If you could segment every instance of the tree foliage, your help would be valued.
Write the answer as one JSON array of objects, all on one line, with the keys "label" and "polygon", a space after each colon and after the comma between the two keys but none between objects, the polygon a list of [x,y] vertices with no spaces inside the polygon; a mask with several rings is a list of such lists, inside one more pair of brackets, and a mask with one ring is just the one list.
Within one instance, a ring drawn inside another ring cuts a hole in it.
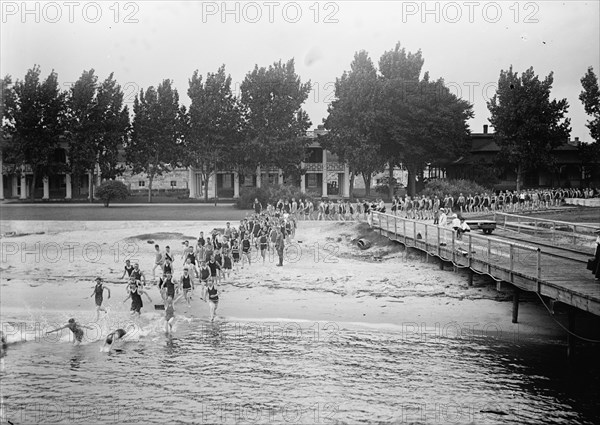
[{"label": "tree foliage", "polygon": [[282,168],[285,174],[299,174],[299,163],[305,159],[305,149],[309,142],[305,135],[311,123],[306,112],[302,109],[302,105],[308,97],[311,87],[310,82],[303,83],[295,71],[294,59],[283,64],[280,60],[267,68],[256,65],[253,71],[248,73],[241,85],[241,103],[245,118],[243,147],[238,150],[237,161],[241,169],[252,174],[258,165]]},{"label": "tree foliage", "polygon": [[189,81],[188,95],[192,101],[186,116],[185,142],[186,152],[184,156],[186,164],[200,170],[203,176],[205,201],[208,201],[208,178],[212,171],[216,173],[217,168],[223,169],[235,167],[235,160],[234,153],[238,151],[242,122],[241,109],[237,100],[233,95],[231,89],[231,77],[225,74],[225,66],[223,65],[214,73],[208,73],[205,82],[196,70]]},{"label": "tree foliage", "polygon": [[488,108],[491,114],[490,122],[495,129],[495,138],[504,159],[515,167],[517,174],[517,190],[521,189],[522,175],[528,169],[553,166],[554,158],[551,151],[568,140],[570,133],[570,118],[565,118],[568,108],[567,99],[557,100],[550,100],[550,94],[553,82],[553,72],[541,81],[535,73],[532,67],[518,76],[511,66],[508,71],[501,70],[496,93],[488,103]]},{"label": "tree foliage", "polygon": [[23,81],[17,80],[13,86],[3,87],[4,108],[3,115],[3,136],[11,139],[9,153],[10,161],[16,165],[16,170],[20,171],[26,165],[30,166],[33,177],[31,181],[30,196],[34,197],[35,182],[38,176],[46,176],[64,170],[65,165],[57,159],[56,150],[64,136],[66,108],[65,95],[59,88],[57,75],[53,70],[44,81],[40,81],[41,69],[37,65],[28,70]]},{"label": "tree foliage", "polygon": [[421,173],[426,164],[443,159],[454,158],[468,150],[470,142],[467,121],[473,116],[472,105],[456,96],[446,87],[443,78],[431,82],[427,72],[420,76],[424,61],[420,50],[413,54],[400,47],[399,42],[393,50],[384,53],[379,62],[379,66],[381,74],[379,96],[377,111],[377,135],[381,144],[381,151],[388,160],[391,173],[395,165],[403,163],[409,173],[409,193],[414,196],[416,176]]},{"label": "tree foliage", "polygon": [[[354,176],[360,174],[365,181],[366,195],[369,195],[372,175],[376,172],[382,170],[386,161],[381,153],[375,129],[375,114],[379,88],[377,72],[367,52],[363,50],[356,53],[349,72],[344,72],[342,76],[336,79],[335,88],[335,99],[328,108],[328,116],[325,121],[325,128],[329,130],[328,134],[319,138],[320,145],[335,154],[343,161],[348,163],[351,176],[350,182],[353,183]],[[353,187],[349,187],[352,194]]]},{"label": "tree foliage", "polygon": [[134,100],[134,116],[132,128],[132,137],[125,147],[127,162],[132,168],[132,173],[147,173],[149,181],[148,200],[152,202],[152,183],[154,178],[172,170],[177,166],[182,155],[182,118],[183,112],[180,108],[177,90],[172,88],[172,82],[166,78],[156,89],[152,86],[145,91],[141,90]]},{"label": "tree foliage", "polygon": [[104,203],[104,207],[109,207],[110,201],[120,199],[122,200],[126,199],[129,195],[129,190],[127,186],[122,182],[114,180],[106,180],[97,188],[96,194]]}]

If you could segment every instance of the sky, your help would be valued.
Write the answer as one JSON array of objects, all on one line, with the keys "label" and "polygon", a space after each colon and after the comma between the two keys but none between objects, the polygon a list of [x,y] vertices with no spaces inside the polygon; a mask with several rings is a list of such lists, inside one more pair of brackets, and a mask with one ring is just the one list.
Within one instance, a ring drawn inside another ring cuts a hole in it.
[{"label": "sky", "polygon": [[238,94],[243,77],[256,66],[267,67],[277,61],[295,60],[296,71],[304,83],[310,80],[313,88],[304,106],[315,129],[327,115],[327,107],[334,95],[334,83],[350,65],[356,52],[366,50],[376,65],[384,52],[393,49],[398,41],[409,53],[421,49],[425,62],[423,68],[434,79],[443,78],[452,92],[473,104],[475,116],[469,122],[471,132],[481,132],[489,117],[486,103],[494,94],[500,72],[511,67],[519,74],[531,66],[540,78],[554,72],[553,98],[568,100],[572,128],[571,137],[591,142],[586,123],[588,118],[578,97],[581,90],[580,80],[590,66],[600,75],[600,1],[458,1],[454,2],[418,1],[258,1],[254,2],[190,1],[110,1],[0,2],[0,74],[21,80],[34,64],[40,65],[43,79],[54,69],[63,88],[68,89],[85,70],[94,69],[101,81],[113,71],[125,94],[125,101],[131,106],[138,90],[157,85],[164,79],[171,79],[179,93],[181,104],[190,105],[187,95],[188,81],[195,70],[206,76],[224,64],[232,79],[233,91]]}]

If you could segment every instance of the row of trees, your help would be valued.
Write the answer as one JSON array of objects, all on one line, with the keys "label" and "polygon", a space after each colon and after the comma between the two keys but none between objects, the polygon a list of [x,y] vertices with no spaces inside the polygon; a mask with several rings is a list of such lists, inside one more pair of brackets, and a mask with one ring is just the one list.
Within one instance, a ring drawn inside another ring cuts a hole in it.
[{"label": "row of trees", "polygon": [[[208,198],[208,177],[216,168],[236,170],[242,174],[254,174],[257,166],[278,167],[288,174],[299,174],[308,141],[305,136],[311,122],[302,107],[311,89],[310,82],[304,84],[296,73],[293,59],[285,63],[279,61],[268,67],[256,67],[247,74],[241,86],[241,97],[233,96],[230,77],[223,66],[214,73],[208,73],[205,79],[195,71],[189,81],[188,95],[191,100],[189,108],[180,105],[178,93],[170,80],[164,80],[156,88],[152,86],[140,91],[134,100],[132,120],[128,108],[123,103],[123,91],[111,75],[100,84],[93,69],[84,72],[67,93],[59,90],[57,74],[52,72],[44,81],[40,81],[40,68],[35,66],[27,72],[24,80],[13,83],[9,75],[2,80],[2,150],[7,163],[14,167],[13,172],[21,172],[25,164],[31,167],[34,185],[37,177],[68,171],[76,178],[89,173],[91,192],[94,173],[99,170],[103,179],[111,179],[125,171],[119,161],[119,150],[123,147],[127,164],[134,173],[147,173],[149,180],[149,202],[152,196],[152,182],[155,177],[176,167],[193,166],[204,174],[205,198]],[[68,161],[63,161],[54,152],[65,143],[68,147]],[[33,186],[30,191],[33,198]]]},{"label": "row of trees", "polygon": [[[293,60],[251,70],[242,82],[240,97],[233,96],[230,77],[223,66],[204,77],[196,70],[189,80],[187,94],[191,101],[188,108],[180,104],[178,93],[169,79],[139,92],[133,102],[133,119],[123,101],[123,91],[111,74],[100,83],[93,69],[85,71],[69,91],[61,91],[54,71],[42,82],[38,65],[29,70],[23,81],[12,82],[10,75],[2,79],[2,150],[7,163],[12,164],[18,173],[28,163],[35,177],[60,172],[71,172],[76,179],[88,173],[91,193],[96,169],[106,179],[111,179],[125,171],[118,161],[119,150],[124,148],[126,163],[134,173],[146,173],[149,178],[149,201],[152,195],[152,180],[177,166],[192,166],[203,173],[204,193],[208,197],[208,177],[216,168],[236,170],[242,175],[254,174],[257,166],[282,168],[287,175],[298,176],[302,171],[299,165],[305,158],[308,141],[305,135],[311,123],[302,106],[311,91],[310,81],[304,84],[296,73]],[[357,52],[349,70],[335,81],[335,99],[329,106],[325,126],[330,132],[319,140],[323,146],[348,163],[352,176],[362,175],[368,189],[372,175],[389,165],[391,179],[394,167],[402,164],[409,171],[409,193],[415,193],[415,181],[427,165],[455,159],[468,153],[470,146],[468,120],[473,117],[472,105],[451,93],[441,78],[433,81],[423,69],[424,60],[421,51],[408,52],[398,44],[382,55],[376,68],[366,51]],[[529,168],[552,165],[550,151],[570,137],[567,100],[551,100],[552,73],[540,81],[531,67],[520,76],[511,68],[501,71],[496,95],[487,103],[497,141],[502,150],[502,160],[514,164],[520,186],[522,173]],[[584,158],[597,158],[600,132],[600,93],[594,69],[590,68],[582,80],[581,102],[592,119],[587,124],[595,144],[584,147]],[[67,143],[67,163],[55,155],[56,148]]]},{"label": "row of trees", "polygon": [[[470,150],[469,128],[466,121],[473,116],[472,105],[452,94],[441,79],[432,81],[427,72],[421,73],[424,61],[420,50],[415,53],[408,52],[397,43],[394,49],[383,53],[376,69],[367,52],[361,51],[355,54],[349,70],[337,79],[335,86],[335,100],[331,103],[325,125],[330,131],[322,140],[322,144],[348,162],[352,175],[362,175],[368,189],[371,176],[389,166],[390,174],[389,181],[393,181],[393,168],[401,164],[408,170],[409,192],[414,195],[416,176],[422,174],[424,166],[459,158]],[[495,138],[502,151],[497,160],[513,165],[517,175],[517,190],[521,187],[523,171],[534,168],[551,167],[554,163],[553,149],[568,140],[571,131],[569,118],[564,118],[569,108],[566,99],[551,100],[553,73],[540,80],[531,67],[520,76],[510,66],[508,71],[501,70],[496,94],[487,104],[491,116],[489,120],[495,130]],[[583,88],[580,97],[586,111],[592,118],[587,124],[594,143],[581,146],[581,156],[584,162],[599,161],[600,101],[597,78],[591,66],[581,81]],[[393,194],[394,186],[389,184],[390,198]]]}]

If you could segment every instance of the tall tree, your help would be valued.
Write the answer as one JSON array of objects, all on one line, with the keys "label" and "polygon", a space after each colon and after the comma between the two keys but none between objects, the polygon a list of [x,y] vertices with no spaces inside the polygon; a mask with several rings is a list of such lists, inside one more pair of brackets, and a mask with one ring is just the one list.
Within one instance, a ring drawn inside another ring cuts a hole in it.
[{"label": "tall tree", "polygon": [[105,179],[113,179],[118,175],[122,174],[124,170],[119,164],[119,150],[126,145],[129,136],[130,128],[129,109],[124,103],[124,94],[121,87],[113,77],[113,72],[102,83],[98,88],[97,97],[97,113],[100,126],[99,138],[100,142],[98,146],[97,159],[102,177]]},{"label": "tall tree", "polygon": [[241,111],[237,100],[231,90],[231,77],[225,74],[225,66],[223,65],[214,73],[208,73],[205,82],[196,70],[189,81],[188,95],[191,101],[187,117],[187,130],[185,140],[186,152],[186,164],[200,170],[203,176],[205,201],[208,201],[208,181],[209,177],[213,172],[216,180],[218,166],[227,168],[234,165],[234,160],[232,154],[236,149],[237,140],[240,136],[242,121]]},{"label": "tall tree", "polygon": [[375,172],[382,169],[385,161],[380,152],[380,148],[374,129],[375,111],[379,87],[377,72],[367,52],[363,50],[356,53],[349,72],[345,71],[341,77],[336,79],[335,88],[335,99],[328,108],[328,116],[325,121],[325,128],[330,131],[327,135],[319,138],[321,145],[326,149],[337,155],[343,161],[347,162],[350,170],[350,195],[353,190],[354,176],[360,174],[365,182],[366,196],[370,195],[371,178]]},{"label": "tall tree", "polygon": [[9,123],[3,123],[3,130],[8,131],[10,137],[12,160],[19,169],[23,170],[26,165],[31,167],[33,177],[30,184],[30,197],[34,198],[35,186],[38,176],[46,178],[52,173],[60,172],[64,165],[57,161],[55,153],[64,134],[66,108],[65,95],[59,88],[57,75],[53,70],[44,81],[40,82],[40,67],[36,65],[29,69],[23,81],[16,81],[5,105],[6,115],[9,119]]},{"label": "tall tree", "polygon": [[581,78],[581,82],[583,89],[579,96],[579,98],[583,104],[586,113],[592,117],[592,119],[588,121],[586,125],[590,131],[591,138],[597,143],[600,143],[600,91],[598,83],[598,78],[593,71],[593,67],[589,67],[585,76]]},{"label": "tall tree", "polygon": [[69,115],[69,155],[71,170],[77,179],[87,173],[89,177],[89,192],[90,202],[93,201],[94,180],[97,166],[103,178],[113,178],[121,171],[118,167],[118,150],[126,142],[129,124],[129,117],[128,108],[123,105],[123,93],[120,87],[113,78],[112,73],[98,86],[96,72],[92,69],[84,72],[71,89],[68,97]]},{"label": "tall tree", "polygon": [[307,114],[301,107],[311,91],[310,82],[303,83],[295,71],[294,60],[291,59],[283,65],[280,60],[267,68],[255,66],[254,70],[248,73],[241,85],[241,102],[245,118],[244,141],[239,151],[238,162],[246,170],[252,172],[260,165],[282,168],[286,174],[299,174],[299,163],[305,159],[305,148],[311,142],[304,136],[311,124]]},{"label": "tall tree", "polygon": [[172,88],[171,80],[165,79],[156,89],[152,86],[145,91],[141,90],[134,100],[134,117],[132,127],[132,136],[125,147],[127,162],[132,168],[133,173],[146,173],[149,179],[148,192],[148,202],[152,202],[152,185],[154,178],[172,170],[177,166],[179,162],[182,136],[181,131],[181,114],[177,90]]},{"label": "tall tree", "polygon": [[[420,50],[415,53],[407,53],[398,43],[393,50],[383,53],[378,66],[381,73],[379,96],[377,106],[378,136],[381,142],[383,154],[388,158],[389,163],[390,181],[392,181],[394,166],[401,163],[408,169],[408,190],[411,195],[416,194],[416,176],[422,174],[423,168],[429,163],[444,159],[455,158],[467,149],[469,144],[469,129],[466,121],[473,116],[472,105],[451,93],[441,78],[435,81],[431,81],[427,72],[420,76],[424,61]],[[393,193],[393,186],[390,184],[390,197]]]},{"label": "tall tree", "polygon": [[542,81],[536,76],[532,67],[527,70],[519,77],[511,66],[508,71],[501,71],[496,93],[488,103],[488,108],[491,114],[489,121],[495,129],[495,138],[506,161],[515,167],[517,178],[516,189],[520,190],[522,183],[522,175],[526,170],[553,165],[552,151],[561,144],[568,140],[570,133],[570,119],[564,117],[568,110],[568,103],[566,99],[558,100],[550,100],[550,94],[553,82],[553,76],[552,72]]}]

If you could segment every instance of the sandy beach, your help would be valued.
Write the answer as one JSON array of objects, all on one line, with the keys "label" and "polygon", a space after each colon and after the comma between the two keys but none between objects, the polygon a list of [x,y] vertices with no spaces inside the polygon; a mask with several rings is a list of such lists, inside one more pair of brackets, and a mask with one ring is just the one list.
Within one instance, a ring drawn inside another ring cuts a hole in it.
[{"label": "sandy beach", "polygon": [[[475,276],[473,287],[467,287],[466,271],[440,270],[438,261],[411,251],[407,254],[402,247],[372,232],[365,223],[300,222],[296,236],[287,248],[283,267],[277,267],[273,257],[237,271],[220,286],[222,293],[218,312],[219,320],[235,321],[332,322],[339,326],[393,327],[409,334],[419,333],[455,337],[477,336],[517,341],[544,337],[563,338],[564,334],[539,302],[525,302],[521,305],[518,324],[511,323],[510,289],[498,293],[493,282],[482,276]],[[57,221],[27,225],[39,234],[23,234],[24,225],[15,222],[16,235],[2,238],[1,314],[3,322],[19,320],[43,320],[47,316],[58,318],[76,317],[83,322],[93,320],[95,315],[94,300],[90,297],[95,276],[103,277],[114,296],[106,302],[112,312],[128,318],[129,302],[124,304],[125,286],[121,278],[125,259],[138,260],[147,280],[152,280],[154,242],[163,248],[168,244],[176,256],[175,276],[180,276],[182,244],[184,240],[194,241],[200,231],[208,232],[223,227],[226,221],[178,222],[63,222]],[[190,309],[182,301],[175,306],[178,317],[207,318],[208,306],[195,296]],[[153,303],[144,300],[144,315],[163,315],[153,305],[162,303],[157,287],[148,290]],[[361,250],[355,245],[358,238],[368,238],[374,245],[367,250]]]}]

